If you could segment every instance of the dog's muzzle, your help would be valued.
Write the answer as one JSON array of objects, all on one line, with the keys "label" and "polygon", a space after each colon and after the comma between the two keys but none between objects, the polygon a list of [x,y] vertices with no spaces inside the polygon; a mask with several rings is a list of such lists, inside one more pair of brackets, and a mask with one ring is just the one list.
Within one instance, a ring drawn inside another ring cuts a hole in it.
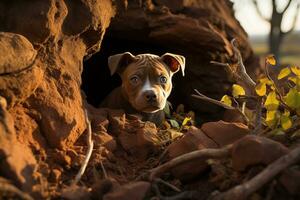
[{"label": "dog's muzzle", "polygon": [[158,95],[154,92],[156,91],[150,90],[148,90],[144,92],[143,95],[145,101],[150,104],[153,104],[158,102]]}]

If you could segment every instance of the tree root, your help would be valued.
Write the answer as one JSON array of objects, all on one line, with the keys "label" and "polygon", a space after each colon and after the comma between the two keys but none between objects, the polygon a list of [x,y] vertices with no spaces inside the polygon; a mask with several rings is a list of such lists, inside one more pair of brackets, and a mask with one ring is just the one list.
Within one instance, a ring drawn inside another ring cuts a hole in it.
[{"label": "tree root", "polygon": [[[33,200],[33,199],[30,195],[23,192],[13,185],[12,185],[9,183],[5,181],[7,180],[0,178],[0,192],[1,194],[10,193],[15,195],[19,197],[20,199],[25,200]],[[1,196],[0,197],[2,200]]]},{"label": "tree root", "polygon": [[204,149],[191,152],[177,157],[157,167],[152,169],[146,174],[141,176],[140,179],[145,179],[149,181],[152,181],[159,177],[163,174],[169,171],[173,168],[181,164],[198,159],[202,159],[221,158],[225,158],[229,156],[232,145],[230,145],[219,149]]},{"label": "tree root", "polygon": [[282,171],[288,167],[300,161],[300,146],[298,146],[298,147],[291,151],[287,154],[278,159],[269,165],[261,172],[253,178],[250,180],[240,185],[236,186],[228,191],[223,193],[214,194],[208,199],[213,200],[228,200],[235,199],[237,200],[242,199],[246,199],[249,195],[253,193],[259,189],[264,185],[270,181],[277,175]]},{"label": "tree root", "polygon": [[85,110],[85,119],[86,121],[88,134],[87,137],[88,150],[87,151],[84,162],[83,162],[81,167],[72,184],[70,185],[72,186],[77,185],[81,178],[84,173],[90,159],[92,152],[94,144],[92,140],[92,135],[91,124],[88,118],[87,110]]}]

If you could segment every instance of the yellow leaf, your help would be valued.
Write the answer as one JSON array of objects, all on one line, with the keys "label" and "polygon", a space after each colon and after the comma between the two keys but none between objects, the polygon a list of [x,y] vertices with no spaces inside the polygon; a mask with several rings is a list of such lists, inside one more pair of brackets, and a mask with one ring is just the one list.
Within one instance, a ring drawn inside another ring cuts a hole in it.
[{"label": "yellow leaf", "polygon": [[278,100],[275,92],[273,91],[269,93],[266,100],[264,104],[265,107],[268,111],[273,110],[277,110],[277,109],[279,105],[279,100]]},{"label": "yellow leaf", "polygon": [[292,87],[284,98],[285,102],[290,108],[295,109],[299,109],[300,107],[300,93],[296,90],[298,89],[293,88]]},{"label": "yellow leaf", "polygon": [[263,78],[259,79],[260,84],[261,83],[264,83],[268,85],[272,85],[274,83],[272,81],[265,77],[266,78]]},{"label": "yellow leaf", "polygon": [[266,84],[264,83],[258,83],[260,84],[256,85],[255,90],[257,94],[257,95],[262,96],[264,96],[266,93]]},{"label": "yellow leaf", "polygon": [[270,55],[266,57],[266,61],[267,63],[272,65],[276,65],[276,60],[274,56],[275,55]]},{"label": "yellow leaf", "polygon": [[282,79],[289,75],[291,72],[290,68],[286,67],[287,68],[283,68],[278,75],[278,80]]},{"label": "yellow leaf", "polygon": [[245,95],[245,91],[242,86],[241,86],[237,84],[233,84],[232,89],[232,93],[233,97],[237,97],[241,95]]},{"label": "yellow leaf", "polygon": [[287,79],[296,84],[297,84],[297,79],[299,78],[295,77],[290,77]]},{"label": "yellow leaf", "polygon": [[232,102],[231,98],[227,95],[224,95],[221,99],[220,101],[225,104],[229,106],[232,106]]},{"label": "yellow leaf", "polygon": [[298,76],[292,76],[294,77],[289,77],[288,80],[289,80],[295,84],[297,88],[298,91],[300,91],[300,77]]},{"label": "yellow leaf", "polygon": [[283,115],[286,116],[290,116],[290,111],[289,111],[285,109]]},{"label": "yellow leaf", "polygon": [[291,66],[291,70],[295,75],[300,76],[300,68],[296,66]]},{"label": "yellow leaf", "polygon": [[275,125],[276,125],[278,119],[278,115],[276,110],[271,110],[273,111],[267,111],[266,116],[266,117],[265,121],[267,125],[271,128]]},{"label": "yellow leaf", "polygon": [[281,115],[280,121],[281,123],[281,127],[284,129],[282,130],[286,130],[292,127],[292,121],[290,117],[289,116]]},{"label": "yellow leaf", "polygon": [[276,87],[275,89],[274,85],[273,85],[269,88],[273,91],[275,91]]},{"label": "yellow leaf", "polygon": [[185,117],[182,123],[182,126],[185,126],[191,119],[191,117]]}]

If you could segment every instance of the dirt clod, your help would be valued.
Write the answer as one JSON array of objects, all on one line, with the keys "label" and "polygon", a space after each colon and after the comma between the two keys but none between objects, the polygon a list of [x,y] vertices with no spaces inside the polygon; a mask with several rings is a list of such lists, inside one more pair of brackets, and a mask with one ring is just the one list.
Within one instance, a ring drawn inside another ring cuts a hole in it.
[{"label": "dirt clod", "polygon": [[262,164],[266,165],[270,163],[285,154],[289,152],[289,149],[280,143],[274,141],[269,139],[252,135],[248,135],[241,139],[236,142],[233,147],[232,152],[232,165],[234,169],[240,171],[244,170],[248,167],[253,165]]}]

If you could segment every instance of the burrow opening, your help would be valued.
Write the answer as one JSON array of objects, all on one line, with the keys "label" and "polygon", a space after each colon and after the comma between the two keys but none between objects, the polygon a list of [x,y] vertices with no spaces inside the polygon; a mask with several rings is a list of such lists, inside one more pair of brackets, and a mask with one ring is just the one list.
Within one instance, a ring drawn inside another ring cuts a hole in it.
[{"label": "burrow opening", "polygon": [[[114,54],[121,53],[128,51],[135,55],[143,53],[150,53],[158,55],[162,55],[167,52],[177,53],[187,57],[190,55],[184,55],[183,53],[176,50],[167,48],[149,43],[144,43],[139,41],[127,40],[123,38],[111,37],[107,34],[102,41],[101,50],[83,62],[82,84],[81,89],[85,92],[88,103],[97,108],[100,104],[109,93],[115,88],[121,85],[121,80],[118,74],[111,76],[110,73],[107,62],[109,56]],[[196,111],[196,119],[197,125],[207,121],[217,120],[222,119],[224,109],[213,105],[207,102],[203,102],[198,100],[194,100],[195,103],[190,104],[191,100],[187,100],[186,97],[190,97],[194,91],[190,90],[183,90],[182,87],[191,80],[192,73],[189,73],[189,76],[182,77],[181,73],[176,73],[172,79],[173,85],[173,90],[168,100],[172,105],[174,111],[179,104],[184,104],[186,111],[191,110]],[[199,112],[195,108],[195,104],[199,105],[203,103],[203,108],[208,107],[209,111],[211,106],[215,111],[203,112]],[[188,69],[189,61],[186,63]],[[203,79],[203,84],[205,84],[205,79]]]},{"label": "burrow opening", "polygon": [[[135,55],[143,53],[150,53],[158,55],[161,55],[169,51],[161,47],[156,46],[147,44],[140,42],[127,41],[123,39],[119,39],[107,37],[106,36],[102,42],[101,50],[95,54],[90,58],[83,63],[82,84],[82,88],[86,95],[88,103],[96,107],[100,104],[103,99],[115,88],[121,85],[121,80],[118,74],[110,75],[110,73],[107,62],[109,56],[114,54],[121,53],[128,51]],[[173,90],[169,99],[175,106],[181,101],[175,102],[176,92]],[[177,83],[176,82],[177,77],[182,75],[179,73],[174,75],[173,80],[173,87],[176,87]]]}]

